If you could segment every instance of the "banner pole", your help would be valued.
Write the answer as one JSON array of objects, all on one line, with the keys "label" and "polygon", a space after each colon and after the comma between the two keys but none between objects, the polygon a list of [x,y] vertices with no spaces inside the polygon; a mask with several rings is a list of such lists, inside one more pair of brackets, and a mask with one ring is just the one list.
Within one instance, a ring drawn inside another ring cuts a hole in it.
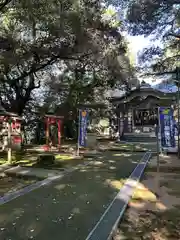
[{"label": "banner pole", "polygon": [[157,154],[156,159],[157,162],[156,167],[156,179],[155,177],[156,188],[157,194],[160,195],[160,191],[159,178],[160,174],[159,176],[160,172],[160,164],[159,149],[160,151],[159,147],[160,149],[159,138],[159,124],[157,124],[156,126],[155,124],[156,138],[156,149],[157,153],[156,156]]},{"label": "banner pole", "polygon": [[157,143],[156,141],[157,156],[157,173],[159,173],[159,146],[160,148],[159,143],[159,135],[158,137],[159,128],[157,124],[156,126],[156,139]]},{"label": "banner pole", "polygon": [[158,135],[158,139],[159,141],[159,137],[160,135],[159,148],[161,156],[162,154],[162,140],[161,127],[160,113],[160,107],[158,107],[158,116],[159,126],[158,130],[159,128]]},{"label": "banner pole", "polygon": [[180,117],[180,110],[179,106],[180,96],[180,72],[178,67],[177,70],[177,77],[178,89],[177,102],[178,106],[177,104],[178,110],[177,108],[178,116],[178,159],[180,159],[180,140],[179,131]]},{"label": "banner pole", "polygon": [[[160,115],[160,107],[158,107],[158,122],[156,126],[156,148],[157,154],[156,158],[157,157],[156,161],[157,161],[156,178],[156,188],[157,188],[156,190],[158,194],[159,195],[160,195],[160,191],[159,178],[160,174],[159,176],[160,172],[160,159],[159,152],[162,152],[161,147],[161,130]],[[159,138],[160,135],[160,140]]]},{"label": "banner pole", "polygon": [[79,141],[80,135],[80,126],[81,128],[80,123],[81,125],[80,120],[81,120],[80,115],[81,112],[79,108],[78,111],[78,132],[77,145],[77,153],[76,153],[78,157],[79,155],[80,150],[79,152],[80,149]]}]

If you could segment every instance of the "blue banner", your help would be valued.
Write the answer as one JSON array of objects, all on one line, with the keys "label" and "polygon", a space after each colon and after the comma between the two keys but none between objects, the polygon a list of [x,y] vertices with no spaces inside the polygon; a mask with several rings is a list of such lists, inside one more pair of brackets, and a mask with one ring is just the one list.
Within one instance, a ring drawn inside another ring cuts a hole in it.
[{"label": "blue banner", "polygon": [[88,114],[87,110],[79,110],[79,135],[78,142],[79,146],[85,147],[86,145],[86,140],[87,130]]},{"label": "blue banner", "polygon": [[164,148],[168,148],[172,147],[173,149],[176,145],[175,136],[175,123],[173,113],[173,109],[171,108],[160,107],[159,110],[159,117],[160,129],[161,143],[161,147]]}]

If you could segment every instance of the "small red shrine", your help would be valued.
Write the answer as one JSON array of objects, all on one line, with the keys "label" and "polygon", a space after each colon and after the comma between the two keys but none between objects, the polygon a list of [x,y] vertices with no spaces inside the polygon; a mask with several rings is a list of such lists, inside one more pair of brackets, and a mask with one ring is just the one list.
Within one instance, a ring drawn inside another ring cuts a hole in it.
[{"label": "small red shrine", "polygon": [[58,131],[58,148],[60,151],[61,140],[61,136],[62,122],[63,118],[62,116],[50,115],[46,114],[48,115],[45,115],[46,131],[46,145],[45,150],[47,151],[51,148],[50,139],[50,126],[52,125],[56,125],[57,123]]},{"label": "small red shrine", "polygon": [[0,107],[0,136],[1,146],[2,150],[6,150],[4,149],[8,147],[8,144],[11,144],[11,147],[20,149],[21,147],[22,140],[21,133],[21,126],[22,118],[17,115],[18,114],[7,112],[1,105]]}]

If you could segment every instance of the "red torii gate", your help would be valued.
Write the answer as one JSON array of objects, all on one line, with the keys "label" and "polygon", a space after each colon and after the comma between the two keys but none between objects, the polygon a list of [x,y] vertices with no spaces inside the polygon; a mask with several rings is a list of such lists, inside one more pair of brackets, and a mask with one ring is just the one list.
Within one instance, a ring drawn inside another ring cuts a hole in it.
[{"label": "red torii gate", "polygon": [[49,141],[49,129],[50,125],[52,125],[57,124],[58,128],[58,148],[60,151],[61,139],[61,133],[62,125],[62,121],[64,117],[62,116],[51,115],[47,114],[48,115],[45,115],[46,131],[46,150],[49,150],[50,146]]}]

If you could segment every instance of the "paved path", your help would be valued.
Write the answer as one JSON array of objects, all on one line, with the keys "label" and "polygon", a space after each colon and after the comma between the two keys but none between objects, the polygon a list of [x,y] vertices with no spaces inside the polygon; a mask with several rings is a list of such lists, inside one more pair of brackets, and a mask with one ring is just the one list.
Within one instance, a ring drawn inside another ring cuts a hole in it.
[{"label": "paved path", "polygon": [[15,166],[17,167],[13,167],[4,171],[7,175],[14,176],[30,177],[35,177],[41,179],[47,178],[49,177],[53,177],[58,175],[62,173],[63,171],[63,169],[58,170],[54,170],[39,168],[33,168],[27,167]]},{"label": "paved path", "polygon": [[125,154],[115,152],[107,152],[102,156],[93,164],[89,166],[83,167],[78,171],[74,172],[60,180],[56,181],[49,185],[42,187],[3,205],[0,208],[0,239],[9,240],[27,240],[25,239],[47,240],[51,239],[56,240],[84,240],[95,225],[103,213],[119,190],[112,187],[108,184],[109,180],[119,180],[128,177],[138,162],[142,157],[143,153]]},{"label": "paved path", "polygon": [[135,151],[139,152],[143,151],[145,152],[150,150],[152,151],[156,151],[157,149],[157,144],[156,142],[152,143],[154,142],[143,142],[145,143],[139,142],[127,142],[129,141],[125,142],[121,141],[122,142],[117,142],[113,144],[112,143],[112,147],[111,150],[115,150],[118,149],[116,150],[131,151]]}]

